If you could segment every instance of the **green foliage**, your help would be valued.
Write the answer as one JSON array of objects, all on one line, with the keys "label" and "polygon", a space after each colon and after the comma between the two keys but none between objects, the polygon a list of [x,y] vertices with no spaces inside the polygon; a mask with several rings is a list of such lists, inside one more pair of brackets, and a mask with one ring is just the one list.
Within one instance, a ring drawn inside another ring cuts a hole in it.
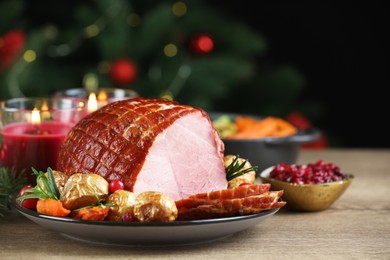
[{"label": "green foliage", "polygon": [[[185,1],[187,12],[181,16],[173,15],[172,6],[176,1],[107,1],[101,0],[70,3],[63,2],[60,7],[64,12],[55,9],[56,5],[48,3],[40,8],[35,5],[31,9],[25,2],[8,0],[1,3],[1,7],[9,7],[13,15],[0,16],[3,21],[10,21],[0,32],[0,36],[13,28],[19,27],[25,31],[27,35],[25,50],[30,49],[36,51],[37,59],[29,64],[20,58],[15,64],[0,75],[0,94],[2,99],[18,96],[49,96],[60,90],[83,87],[83,77],[88,73],[94,73],[98,79],[100,87],[111,87],[132,88],[142,96],[155,97],[170,93],[176,101],[210,110],[249,110],[253,113],[265,114],[274,113],[280,114],[293,107],[302,91],[304,84],[303,77],[293,68],[272,68],[266,65],[264,55],[267,50],[267,43],[265,38],[242,22],[233,19],[210,7],[206,1],[193,0]],[[118,58],[129,58],[138,65],[137,79],[129,85],[116,85],[102,64],[108,65]],[[214,48],[209,54],[196,54],[189,46],[194,36],[199,33],[210,35],[214,42]],[[177,54],[171,58],[164,54],[164,47],[168,44],[174,44],[177,48]],[[129,25],[129,16],[134,14],[140,18],[140,24],[135,26]],[[46,20],[41,16],[55,13]],[[20,17],[21,12],[28,15]],[[245,104],[236,100],[245,100]],[[1,15],[9,12],[0,11]]]},{"label": "green foliage", "polygon": [[9,169],[4,167],[0,167],[0,216],[2,216],[10,209],[9,200],[10,196],[17,192],[24,186],[27,184],[27,179],[21,174],[17,174],[13,169]]},{"label": "green foliage", "polygon": [[19,25],[18,19],[21,14],[22,14],[23,10],[23,2],[20,0],[14,0],[12,1],[1,1],[0,4],[1,15],[0,16],[0,32],[2,32],[6,31],[10,29],[10,25]]}]

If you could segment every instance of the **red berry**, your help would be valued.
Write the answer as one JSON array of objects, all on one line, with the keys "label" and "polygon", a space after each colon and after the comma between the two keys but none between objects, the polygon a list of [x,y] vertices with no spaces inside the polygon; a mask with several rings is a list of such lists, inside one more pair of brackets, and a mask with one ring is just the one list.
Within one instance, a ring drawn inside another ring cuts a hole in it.
[{"label": "red berry", "polygon": [[[35,209],[36,207],[37,201],[38,203],[38,198],[31,198],[27,199],[22,200],[24,201],[18,200],[19,205],[20,205],[25,208],[31,209]],[[31,185],[27,185],[20,189],[20,190],[17,197],[19,197],[25,195],[30,194],[30,192],[26,192],[26,190],[33,188]]]},{"label": "red berry", "polygon": [[124,183],[120,180],[117,179],[112,181],[109,184],[109,190],[112,194],[113,193],[117,190],[124,190]]},{"label": "red berry", "polygon": [[281,163],[276,165],[270,174],[270,177],[276,179],[287,182],[298,184],[309,184],[311,183],[316,184],[337,181],[341,180],[345,178],[339,167],[334,164],[326,162],[322,160],[319,160],[315,163],[310,163],[305,166],[301,165],[288,165]]},{"label": "red berry", "polygon": [[132,213],[128,212],[126,212],[122,217],[122,219],[121,217],[122,222],[135,222],[135,219]]}]

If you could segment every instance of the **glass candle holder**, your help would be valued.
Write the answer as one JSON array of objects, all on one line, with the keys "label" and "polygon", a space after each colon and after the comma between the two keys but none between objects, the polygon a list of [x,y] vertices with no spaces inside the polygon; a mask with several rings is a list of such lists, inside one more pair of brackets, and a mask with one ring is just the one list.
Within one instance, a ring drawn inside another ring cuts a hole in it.
[{"label": "glass candle holder", "polygon": [[81,98],[87,100],[88,108],[90,112],[92,112],[110,103],[121,100],[137,97],[139,96],[138,93],[133,90],[128,89],[112,88],[101,88],[96,91],[89,91],[84,88],[75,88],[57,92],[53,95],[56,97],[68,97]]},{"label": "glass candle holder", "polygon": [[26,175],[30,184],[35,184],[36,175],[32,175],[32,168],[46,173],[48,166],[55,170],[60,149],[63,142],[71,128],[81,119],[88,114],[85,100],[76,98],[15,98],[1,102],[0,113],[1,123],[0,127],[1,131],[0,141],[1,145],[0,156],[0,165],[16,170],[20,174]]}]

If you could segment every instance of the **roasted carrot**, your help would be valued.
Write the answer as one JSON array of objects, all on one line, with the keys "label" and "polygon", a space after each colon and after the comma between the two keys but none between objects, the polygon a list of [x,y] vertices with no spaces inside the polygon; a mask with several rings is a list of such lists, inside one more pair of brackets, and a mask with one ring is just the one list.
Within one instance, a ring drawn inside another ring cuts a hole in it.
[{"label": "roasted carrot", "polygon": [[79,219],[86,220],[92,220],[101,221],[105,219],[109,213],[110,207],[105,207],[93,206],[95,207],[87,208],[83,208],[72,212],[72,217]]},{"label": "roasted carrot", "polygon": [[236,118],[235,123],[237,127],[237,131],[239,132],[244,131],[244,130],[252,127],[258,123],[260,121],[249,117],[241,116],[240,116]]},{"label": "roasted carrot", "polygon": [[297,130],[295,126],[284,120],[279,118],[272,118],[275,120],[276,124],[276,128],[274,134],[274,136],[281,137],[296,134],[297,132]]},{"label": "roasted carrot", "polygon": [[61,200],[57,200],[50,198],[46,199],[39,199],[37,203],[36,208],[37,212],[43,214],[53,216],[63,217],[68,216],[71,212],[71,211],[63,207]]},{"label": "roasted carrot", "polygon": [[245,117],[237,117],[235,121],[238,130],[237,133],[228,136],[225,138],[236,139],[241,138],[243,139],[248,138],[277,137],[283,137],[295,134],[297,131],[296,127],[284,120],[276,117],[267,117],[261,120],[256,120],[251,118]]}]

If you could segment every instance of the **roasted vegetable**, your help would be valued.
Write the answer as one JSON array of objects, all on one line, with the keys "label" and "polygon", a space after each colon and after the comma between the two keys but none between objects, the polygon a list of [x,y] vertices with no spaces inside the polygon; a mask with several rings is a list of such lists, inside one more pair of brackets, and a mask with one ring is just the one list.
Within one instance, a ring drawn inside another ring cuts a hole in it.
[{"label": "roasted vegetable", "polygon": [[74,218],[79,219],[85,220],[104,221],[107,216],[109,211],[109,207],[105,206],[93,206],[95,207],[91,207],[83,208],[79,210],[73,211],[71,216]]},{"label": "roasted vegetable", "polygon": [[43,214],[53,216],[63,217],[68,216],[71,212],[71,211],[63,207],[63,205],[61,201],[49,198],[47,199],[39,199],[37,203],[36,208],[37,212]]},{"label": "roasted vegetable", "polygon": [[46,199],[50,198],[56,200],[60,199],[60,193],[58,189],[52,169],[50,167],[47,169],[47,173],[43,173],[42,171],[38,171],[33,168],[33,174],[37,176],[36,180],[37,184],[36,186],[29,189],[24,190],[23,195],[19,192],[20,196],[16,199],[22,204],[25,199]]},{"label": "roasted vegetable", "polygon": [[99,175],[91,173],[92,174],[85,174],[77,173],[70,176],[67,181],[65,185],[62,193],[60,198],[65,208],[72,210],[84,207],[89,206],[97,205],[101,201],[105,201],[109,194],[109,184],[104,178]]},{"label": "roasted vegetable", "polygon": [[[53,173],[55,183],[58,189],[60,194],[61,194],[66,183],[68,179],[68,177],[65,173],[59,172],[61,171],[52,170],[52,175]],[[43,190],[47,191],[42,181],[42,179],[37,179],[37,184],[41,186]],[[45,174],[48,179],[48,172],[45,173]]]},{"label": "roasted vegetable", "polygon": [[253,184],[255,182],[256,172],[257,166],[253,166],[246,160],[238,156],[232,155],[226,155],[224,158],[224,163],[227,174],[228,188],[238,187],[240,184],[245,183]]},{"label": "roasted vegetable", "polygon": [[237,116],[233,121],[228,115],[224,115],[219,117],[212,122],[214,127],[218,132],[222,138],[229,139],[251,139],[271,137],[284,137],[296,134],[298,130],[294,125],[285,120],[281,118],[269,116],[262,119],[256,119],[252,117],[246,116]]},{"label": "roasted vegetable", "polygon": [[112,203],[116,205],[110,207],[110,210],[107,217],[107,220],[120,222],[125,220],[127,214],[129,214],[133,215],[133,208],[135,204],[136,199],[136,195],[132,192],[125,190],[116,190],[115,192],[110,194],[107,200],[107,203]]},{"label": "roasted vegetable", "polygon": [[46,173],[33,169],[33,173],[37,176],[37,185],[32,188],[28,188],[32,186],[27,186],[21,189],[17,199],[21,206],[27,207],[25,201],[31,201],[27,205],[32,204],[27,208],[33,208],[33,201],[36,200],[34,207],[36,207],[37,212],[43,214],[54,216],[64,217],[70,214],[70,210],[64,208],[62,203],[59,199],[60,195],[57,185],[54,171],[49,167]]},{"label": "roasted vegetable", "polygon": [[236,125],[228,115],[224,115],[219,117],[212,122],[213,126],[217,131],[222,138],[224,138],[226,137],[237,133],[237,127]]},{"label": "roasted vegetable", "polygon": [[160,192],[151,191],[147,191],[139,194],[136,198],[136,201],[133,209],[135,220],[142,222],[169,222],[173,221],[177,218],[178,212],[175,202],[171,198],[164,194]]},{"label": "roasted vegetable", "polygon": [[249,117],[240,117],[236,118],[235,122],[237,126],[238,130],[236,134],[230,135],[225,138],[233,139],[249,139],[253,138],[276,137],[284,137],[292,135],[298,132],[297,128],[287,121],[283,119],[269,116],[261,120],[257,120]]}]

